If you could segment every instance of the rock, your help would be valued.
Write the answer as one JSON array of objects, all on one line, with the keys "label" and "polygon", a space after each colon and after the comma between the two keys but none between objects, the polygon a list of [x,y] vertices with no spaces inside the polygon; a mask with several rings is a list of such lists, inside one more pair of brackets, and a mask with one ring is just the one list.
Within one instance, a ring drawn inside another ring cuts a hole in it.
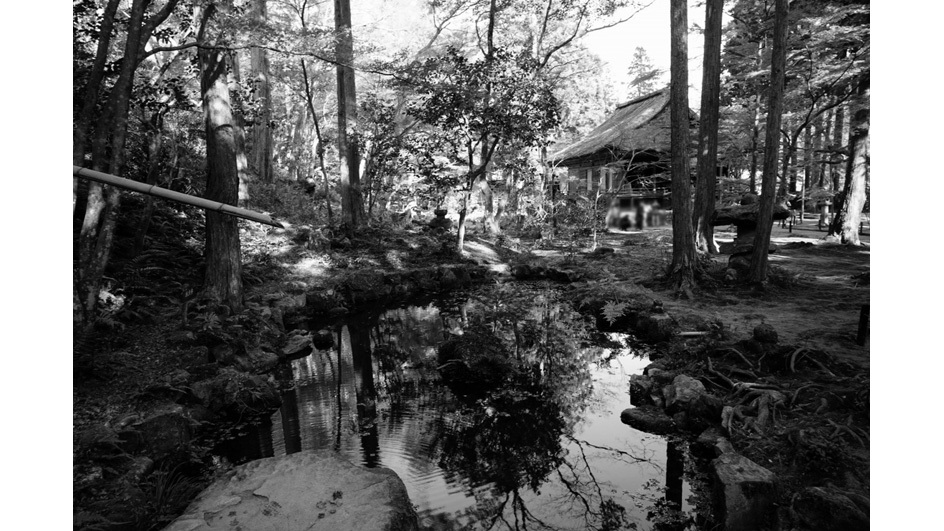
[{"label": "rock", "polygon": [[452,271],[448,269],[443,269],[440,279],[440,283],[441,287],[447,289],[455,287],[458,283],[458,280],[456,276]]},{"label": "rock", "polygon": [[608,247],[597,247],[591,254],[595,256],[603,256],[616,253],[614,248]]},{"label": "rock", "polygon": [[277,354],[257,348],[250,351],[245,355],[236,357],[236,366],[242,370],[249,372],[266,372],[274,368],[279,362],[279,357]]},{"label": "rock", "polygon": [[402,480],[393,472],[384,468],[368,468],[356,466],[337,454],[329,451],[305,451],[281,457],[261,459],[239,466],[203,491],[179,518],[166,527],[164,531],[189,531],[242,529],[247,530],[314,531],[323,530],[390,531],[413,530],[418,529],[417,518]]},{"label": "rock", "polygon": [[777,343],[778,339],[778,334],[775,328],[771,324],[763,323],[756,326],[753,330],[753,338],[761,343]]},{"label": "rock", "polygon": [[675,332],[675,321],[667,314],[662,313],[660,314],[641,314],[637,320],[635,332],[640,339],[650,342],[657,342],[669,340]]},{"label": "rock", "polygon": [[642,406],[640,407],[626,409],[622,411],[620,418],[623,423],[641,431],[649,433],[663,435],[673,432],[676,428],[675,423],[659,406]]},{"label": "rock", "polygon": [[131,484],[137,484],[154,469],[154,461],[148,457],[144,456],[134,457],[128,473],[128,477]]},{"label": "rock", "polygon": [[512,275],[517,279],[521,280],[525,280],[529,278],[531,274],[531,268],[526,264],[519,264],[514,266],[512,270]]},{"label": "rock", "polygon": [[868,512],[868,506],[861,508],[847,495],[835,489],[828,489],[817,487],[810,487],[801,492],[793,503],[793,508],[799,520],[811,529],[827,531],[843,531],[868,530],[870,526],[870,518]]},{"label": "rock", "polygon": [[303,335],[293,335],[288,337],[286,345],[279,351],[279,358],[284,360],[301,358],[307,356],[313,352],[314,348],[311,334],[305,334]]},{"label": "rock", "polygon": [[236,350],[234,346],[228,343],[221,343],[211,348],[209,352],[210,359],[221,365],[233,365],[236,361]]},{"label": "rock", "polygon": [[333,348],[335,344],[334,334],[329,330],[326,329],[315,332],[311,335],[311,341],[314,347],[320,350],[323,350]]},{"label": "rock", "polygon": [[775,475],[744,456],[734,453],[725,453],[712,461],[713,474],[715,480],[714,499],[723,527],[726,531],[753,531],[775,527],[775,513],[773,504],[776,498]]},{"label": "rock", "polygon": [[427,224],[432,229],[442,229],[447,230],[451,229],[453,221],[443,215],[444,216],[438,216],[438,215]]},{"label": "rock", "polygon": [[693,447],[696,450],[714,457],[718,457],[727,453],[735,453],[734,447],[724,435],[721,429],[715,425],[704,430],[698,437]]},{"label": "rock", "polygon": [[[760,203],[756,202],[746,203],[746,204],[730,206],[716,210],[712,222],[713,226],[719,226],[734,225],[738,227],[751,228],[757,227],[756,226]],[[781,220],[789,217],[789,209],[782,205],[774,205],[773,212],[773,220]]]},{"label": "rock", "polygon": [[305,294],[299,294],[295,295],[289,295],[279,299],[273,306],[285,310],[298,310],[304,308],[307,302],[307,298]]},{"label": "rock", "polygon": [[704,386],[699,380],[683,374],[676,376],[673,380],[672,384],[663,388],[663,395],[665,400],[667,414],[673,414],[679,411],[687,411],[690,404],[697,400],[706,390]]},{"label": "rock", "polygon": [[671,384],[677,375],[675,372],[666,370],[660,366],[656,366],[652,364],[645,369],[644,374],[652,378],[655,384],[653,391],[658,394],[662,395],[661,389],[665,386]]},{"label": "rock", "polygon": [[630,376],[630,403],[635,406],[640,406],[652,404],[653,402],[650,396],[653,389],[653,381],[649,376],[634,374]]}]

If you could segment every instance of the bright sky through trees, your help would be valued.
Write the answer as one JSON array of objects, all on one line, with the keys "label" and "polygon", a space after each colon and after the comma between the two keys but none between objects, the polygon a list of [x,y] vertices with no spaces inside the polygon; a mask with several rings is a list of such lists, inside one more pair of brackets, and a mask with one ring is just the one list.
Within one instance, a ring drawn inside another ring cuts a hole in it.
[{"label": "bright sky through trees", "polygon": [[[632,59],[633,51],[637,45],[645,48],[652,61],[653,66],[665,72],[659,80],[660,85],[667,84],[670,60],[669,41],[669,0],[654,0],[651,4],[628,21],[615,27],[591,33],[586,39],[587,47],[609,65],[612,78],[618,87],[623,87],[629,80],[626,73]],[[703,35],[700,31],[690,31],[688,44],[689,54],[689,102],[700,102],[703,39]],[[694,27],[700,28],[704,25],[705,9],[702,0],[689,0],[688,20],[690,29]],[[627,8],[616,16],[622,18],[627,17],[631,10]],[[725,13],[722,23],[727,24],[730,19]]]}]

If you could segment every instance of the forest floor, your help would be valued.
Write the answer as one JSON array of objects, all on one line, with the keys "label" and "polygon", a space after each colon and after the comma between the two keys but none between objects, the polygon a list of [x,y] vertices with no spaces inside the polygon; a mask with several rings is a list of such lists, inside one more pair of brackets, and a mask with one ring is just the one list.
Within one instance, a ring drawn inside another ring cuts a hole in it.
[{"label": "forest floor", "polygon": [[[500,274],[512,271],[515,264],[532,262],[552,264],[580,272],[582,281],[638,285],[663,305],[685,330],[688,323],[712,321],[723,323],[729,341],[749,338],[756,324],[773,324],[782,343],[841,360],[843,372],[828,360],[837,378],[825,380],[820,374],[792,373],[765,378],[792,392],[814,385],[808,401],[792,399],[792,409],[779,417],[781,422],[762,436],[740,428],[731,437],[738,450],[785,478],[788,494],[806,487],[838,484],[842,491],[868,498],[868,387],[869,347],[855,344],[860,308],[869,302],[869,239],[859,248],[821,242],[824,233],[794,227],[793,233],[775,226],[772,240],[781,247],[771,258],[772,280],[763,291],[722,282],[727,256],[714,256],[707,265],[710,271],[691,300],[679,299],[653,281],[671,260],[671,232],[669,228],[602,234],[596,245],[613,248],[614,253],[595,255],[573,243],[564,248],[509,236],[500,240],[471,236],[468,243],[469,256],[459,257],[449,249],[452,236],[413,230],[385,230],[346,239],[314,231],[274,231],[253,226],[242,234],[248,298],[256,301],[272,293],[299,294],[315,289],[328,290],[351,272],[366,269],[410,270],[474,261]],[[154,405],[156,395],[182,386],[174,380],[197,352],[185,334],[195,327],[193,314],[185,327],[180,298],[151,299],[146,311],[142,308],[98,335],[93,344],[77,346],[74,386],[74,523],[76,529],[160,529],[203,483],[169,485],[173,475],[165,468],[163,477],[149,472],[162,464],[129,455],[116,433]],[[199,249],[187,243],[165,253],[164,269],[181,269],[174,285],[197,283],[196,268],[185,270],[188,260],[199,261]],[[826,460],[841,452],[844,459],[834,474],[821,477],[797,470],[797,460],[812,452]],[[853,403],[835,403],[829,396],[852,388],[861,391],[863,381],[866,390],[864,412],[860,392]],[[790,434],[798,430],[807,443],[801,456]],[[831,428],[851,411],[849,429]],[[718,243],[733,239],[733,232],[716,232]],[[822,422],[810,424],[806,419],[815,412],[824,413]],[[113,276],[129,284],[136,273],[127,272]],[[771,449],[790,458],[771,458]],[[128,262],[144,272],[148,264]],[[840,434],[836,442],[829,443],[829,434]]]}]

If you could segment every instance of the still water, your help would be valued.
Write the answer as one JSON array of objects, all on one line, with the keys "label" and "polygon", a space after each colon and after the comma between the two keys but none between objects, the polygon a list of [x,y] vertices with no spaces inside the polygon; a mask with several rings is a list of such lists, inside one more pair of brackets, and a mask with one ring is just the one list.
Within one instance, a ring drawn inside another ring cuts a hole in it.
[{"label": "still water", "polygon": [[[336,449],[354,463],[391,468],[402,478],[418,513],[421,529],[656,529],[652,516],[657,507],[675,506],[688,513],[689,486],[683,478],[683,453],[667,439],[635,430],[619,422],[620,411],[629,406],[629,374],[640,373],[649,360],[631,348],[625,335],[592,333],[580,317],[555,301],[553,293],[536,291],[511,298],[495,292],[459,300],[445,300],[353,317],[334,326],[335,348],[317,351],[284,367],[280,377],[295,384],[283,393],[283,407],[254,432],[255,445],[242,459],[284,455],[307,449]],[[446,380],[437,351],[441,343],[476,330],[476,337],[497,338],[522,368],[480,394]]]}]

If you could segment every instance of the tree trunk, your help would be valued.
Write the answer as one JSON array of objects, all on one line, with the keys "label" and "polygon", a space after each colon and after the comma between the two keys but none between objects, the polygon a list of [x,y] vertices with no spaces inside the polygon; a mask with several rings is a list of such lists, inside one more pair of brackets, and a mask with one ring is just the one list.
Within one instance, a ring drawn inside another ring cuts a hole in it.
[{"label": "tree trunk", "polygon": [[701,97],[701,120],[699,126],[699,137],[697,163],[697,181],[695,201],[693,209],[696,246],[697,251],[714,254],[719,251],[713,235],[712,217],[715,209],[715,194],[717,175],[718,124],[719,118],[721,27],[723,0],[708,0],[706,8],[705,38],[703,68],[703,83]]},{"label": "tree trunk", "polygon": [[[823,149],[831,146],[831,135],[834,110],[829,110],[822,119],[822,128],[820,136],[819,149]],[[827,157],[823,154],[820,154],[821,160],[818,184],[818,188],[826,189],[829,179],[829,170],[830,166],[827,161]]]},{"label": "tree trunk", "polygon": [[323,178],[325,189],[325,203],[329,225],[333,223],[333,214],[331,204],[331,197],[329,180],[325,166],[324,157],[325,148],[317,115],[313,104],[313,100],[305,60],[301,58],[301,63],[305,88],[306,101],[309,113],[311,114],[315,131],[313,150],[317,157],[320,172]]},{"label": "tree trunk", "polygon": [[363,207],[359,179],[359,159],[357,146],[353,135],[357,125],[355,82],[353,63],[353,37],[351,29],[351,13],[349,0],[335,0],[335,26],[337,34],[337,44],[336,53],[339,64],[337,68],[338,118],[338,144],[340,160],[340,183],[342,202],[342,222],[350,231],[359,228],[363,221]]},{"label": "tree trunk", "polygon": [[[102,21],[100,27],[99,40],[93,65],[85,86],[84,97],[81,109],[75,121],[73,141],[73,165],[84,166],[84,159],[94,111],[103,83],[111,38],[111,34],[114,28],[115,15],[119,4],[119,0],[109,0],[104,9]],[[77,183],[76,177],[73,183]]]},{"label": "tree trunk", "polygon": [[691,187],[689,165],[689,153],[690,119],[688,98],[687,0],[671,0],[670,6],[671,14],[671,163],[672,187],[673,260],[668,275],[671,282],[679,291],[689,295],[694,283],[694,266],[695,250],[692,226]]},{"label": "tree trunk", "polygon": [[854,106],[850,106],[851,120],[849,135],[850,156],[848,162],[842,203],[836,207],[836,217],[830,229],[830,234],[840,234],[842,243],[853,245],[860,245],[858,234],[860,220],[866,197],[866,178],[870,148],[869,128],[870,122],[869,87],[869,77],[859,80]]},{"label": "tree trunk", "polygon": [[[207,149],[207,181],[205,198],[233,205],[237,205],[239,183],[236,158],[236,137],[227,78],[226,63],[220,51],[211,49],[201,49],[200,54],[202,99],[205,118]],[[206,294],[213,301],[226,304],[236,311],[242,307],[243,299],[241,272],[241,253],[237,219],[212,211],[206,211]]]},{"label": "tree trunk", "polygon": [[844,110],[845,104],[836,107],[834,113],[832,149],[830,172],[833,193],[840,191],[842,187],[840,175],[841,171],[842,156],[839,152],[843,145],[843,136]]},{"label": "tree trunk", "polygon": [[[238,206],[247,206],[250,199],[249,184],[254,178],[250,168],[246,150],[245,121],[240,110],[236,108],[233,112],[233,120],[236,154],[237,173],[239,182],[238,189]],[[233,50],[227,54],[232,79],[238,85],[241,81],[240,64],[237,50]]]},{"label": "tree trunk", "polygon": [[463,250],[466,228],[466,219],[471,191],[467,189],[462,192],[462,201],[457,228],[457,252],[461,254]]},{"label": "tree trunk", "polygon": [[762,284],[767,278],[769,243],[773,220],[772,217],[776,191],[778,154],[785,74],[788,15],[788,0],[776,0],[775,9],[774,34],[765,141],[765,154],[760,203],[757,225],[749,273],[749,281]]},{"label": "tree trunk", "polygon": [[[273,178],[273,136],[270,124],[272,119],[271,104],[271,90],[269,78],[269,65],[266,50],[257,46],[250,49],[251,65],[251,73],[256,95],[261,101],[261,111],[252,128],[253,140],[250,161],[255,174],[262,182],[271,182]],[[253,0],[251,8],[251,15],[253,23],[258,27],[263,27],[267,21],[266,0]]]},{"label": "tree trunk", "polygon": [[[120,70],[92,141],[92,169],[120,175],[126,154],[124,147],[127,135],[129,105],[142,30],[146,0],[135,0],[131,5],[124,55]],[[100,282],[109,259],[114,232],[117,210],[120,203],[120,191],[115,187],[92,183],[89,188],[85,214],[79,238],[79,291],[86,310],[84,315],[91,316],[96,303]]]}]

